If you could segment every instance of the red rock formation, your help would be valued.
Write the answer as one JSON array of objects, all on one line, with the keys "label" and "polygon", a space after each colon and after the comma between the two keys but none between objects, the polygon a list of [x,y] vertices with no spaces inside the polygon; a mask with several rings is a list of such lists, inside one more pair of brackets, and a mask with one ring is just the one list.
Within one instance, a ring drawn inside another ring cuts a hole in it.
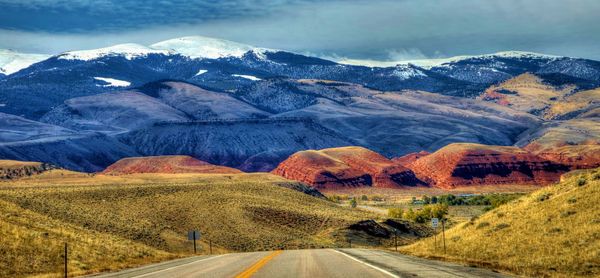
[{"label": "red rock formation", "polygon": [[175,155],[173,156],[161,156],[139,157],[125,158],[118,161],[106,168],[102,173],[108,175],[120,175],[140,173],[210,173],[223,174],[242,173],[239,170],[227,167],[214,165],[208,163],[189,156],[183,156]]},{"label": "red rock formation", "polygon": [[572,169],[586,169],[600,167],[600,144],[591,143],[587,144],[569,145],[569,144],[546,146],[533,142],[523,148],[541,157],[554,162],[567,165]]},{"label": "red rock formation", "polygon": [[404,166],[409,164],[415,161],[420,158],[430,154],[429,152],[425,151],[422,151],[418,152],[410,153],[400,157],[393,158],[392,161],[396,163]]},{"label": "red rock formation", "polygon": [[558,181],[561,174],[568,170],[567,166],[549,161],[522,149],[516,147],[479,145],[479,144],[456,143],[450,144],[435,152],[419,159],[408,165],[419,178],[434,186],[442,188],[451,188],[462,185],[503,184],[546,184]]},{"label": "red rock formation", "polygon": [[272,173],[282,176],[286,178],[296,180],[310,184],[317,188],[335,188],[364,186],[387,187],[397,187],[401,185],[415,186],[421,183],[410,170],[400,165],[394,163],[390,160],[370,150],[360,147],[344,147],[340,148],[335,148],[325,149],[317,151],[313,150],[297,152],[281,163]]}]

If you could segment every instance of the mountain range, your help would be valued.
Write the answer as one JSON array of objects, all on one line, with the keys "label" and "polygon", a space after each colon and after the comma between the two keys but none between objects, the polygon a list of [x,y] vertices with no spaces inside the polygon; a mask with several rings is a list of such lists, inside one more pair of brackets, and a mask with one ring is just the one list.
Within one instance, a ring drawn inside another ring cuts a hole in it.
[{"label": "mountain range", "polygon": [[78,171],[97,172],[124,157],[168,155],[188,155],[213,164],[237,168],[244,171],[271,171],[291,155],[300,151],[360,145],[389,159],[423,151],[434,152],[452,143],[473,143],[497,146],[516,146],[550,161],[576,168],[585,168],[600,164],[600,61],[513,51],[475,56],[464,56],[441,60],[398,62],[393,65],[370,66],[342,63],[280,50],[267,49],[216,39],[200,37],[184,37],[150,45],[126,44],[91,50],[72,51],[50,56],[0,51],[0,158],[43,162]]}]

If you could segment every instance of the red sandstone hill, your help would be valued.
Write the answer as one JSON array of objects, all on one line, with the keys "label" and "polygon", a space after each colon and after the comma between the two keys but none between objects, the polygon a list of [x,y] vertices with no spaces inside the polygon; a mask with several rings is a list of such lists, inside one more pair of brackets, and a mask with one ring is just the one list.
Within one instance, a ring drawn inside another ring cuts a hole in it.
[{"label": "red sandstone hill", "polygon": [[405,166],[415,161],[420,158],[430,154],[429,152],[425,151],[422,151],[418,152],[410,153],[400,157],[396,157],[392,159],[392,161],[398,164]]},{"label": "red sandstone hill", "polygon": [[558,181],[562,173],[568,171],[568,167],[545,159],[517,147],[499,146],[492,146],[464,143],[454,143],[446,146],[431,154],[421,158],[408,165],[418,177],[433,186],[444,188],[451,188],[462,185],[505,184],[546,184]]},{"label": "red sandstone hill", "polygon": [[281,163],[272,173],[291,179],[296,180],[310,184],[317,188],[333,188],[367,186],[394,188],[402,185],[411,186],[422,184],[409,169],[393,162],[377,153],[361,147],[342,147],[319,150],[313,150],[297,152]]},{"label": "red sandstone hill", "polygon": [[587,169],[600,167],[600,144],[596,143],[584,144],[578,144],[572,145],[564,143],[565,144],[547,145],[545,146],[535,142],[523,147],[527,150],[539,156],[554,162],[567,165],[573,169]]},{"label": "red sandstone hill", "polygon": [[139,157],[124,158],[116,162],[105,169],[101,174],[114,175],[119,175],[141,173],[213,173],[220,174],[241,173],[241,171],[236,169],[222,166],[213,165],[189,156],[177,155],[172,156],[161,156]]}]

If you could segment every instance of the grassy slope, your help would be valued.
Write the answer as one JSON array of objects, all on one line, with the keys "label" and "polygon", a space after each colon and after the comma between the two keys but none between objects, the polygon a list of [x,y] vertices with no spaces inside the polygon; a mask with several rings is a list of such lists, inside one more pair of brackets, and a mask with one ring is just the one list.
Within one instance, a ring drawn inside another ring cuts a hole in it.
[{"label": "grassy slope", "polygon": [[[488,266],[521,274],[535,276],[567,277],[580,276],[600,276],[600,201],[600,168],[592,171],[582,171],[575,175],[571,175],[559,184],[545,188],[485,214],[475,220],[457,226],[447,231],[447,255],[434,251],[433,239],[427,239],[403,248],[403,251],[415,255],[427,257],[436,257]],[[586,179],[586,185],[579,186],[580,179]]]},{"label": "grassy slope", "polygon": [[[55,261],[59,255],[62,242],[67,239],[78,250],[93,251],[93,256],[81,259],[84,263],[73,262],[72,267],[82,271],[91,272],[109,268],[118,268],[139,262],[138,258],[146,260],[155,260],[191,252],[191,244],[186,239],[187,231],[195,228],[202,232],[203,240],[199,243],[205,253],[208,248],[206,239],[211,238],[215,252],[259,250],[277,248],[336,246],[340,243],[330,234],[339,228],[359,220],[373,218],[369,213],[342,208],[330,202],[279,186],[283,183],[295,183],[270,174],[211,175],[140,175],[129,177],[117,177],[78,175],[64,175],[60,171],[47,174],[45,179],[29,178],[14,182],[0,183],[2,250],[13,256],[0,256],[0,266],[24,266],[13,269],[19,274],[55,272]],[[50,230],[51,241],[41,238],[39,234]],[[29,271],[25,262],[30,260],[37,265]],[[98,241],[109,246],[100,248]],[[30,232],[32,225],[38,232]],[[35,239],[33,243],[23,238]],[[12,221],[18,224],[4,224]]]},{"label": "grassy slope", "polygon": [[98,232],[62,222],[17,206],[8,202],[0,201],[0,262],[0,277],[17,277],[43,273],[49,276],[59,276],[62,272],[62,258],[64,241],[70,244],[70,258],[69,271],[74,274],[83,274],[93,270],[107,270],[126,267],[174,257],[174,255],[119,237]]}]

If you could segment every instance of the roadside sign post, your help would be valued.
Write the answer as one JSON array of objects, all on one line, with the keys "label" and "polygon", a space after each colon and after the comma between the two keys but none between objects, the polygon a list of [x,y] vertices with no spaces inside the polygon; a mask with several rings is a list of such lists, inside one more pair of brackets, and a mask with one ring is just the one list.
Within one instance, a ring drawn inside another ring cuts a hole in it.
[{"label": "roadside sign post", "polygon": [[439,219],[437,218],[432,218],[431,221],[432,228],[434,229],[434,250],[437,250],[437,228],[439,223]]},{"label": "roadside sign post", "polygon": [[352,248],[352,243],[350,239],[348,240],[349,244],[349,248]]},{"label": "roadside sign post", "polygon": [[443,242],[443,246],[444,254],[446,254],[446,249],[445,232],[445,221],[446,220],[442,219],[442,226]]},{"label": "roadside sign post", "polygon": [[188,231],[188,240],[193,240],[194,255],[197,251],[196,240],[199,240],[200,238],[200,232],[195,230],[191,230],[193,231]]}]

